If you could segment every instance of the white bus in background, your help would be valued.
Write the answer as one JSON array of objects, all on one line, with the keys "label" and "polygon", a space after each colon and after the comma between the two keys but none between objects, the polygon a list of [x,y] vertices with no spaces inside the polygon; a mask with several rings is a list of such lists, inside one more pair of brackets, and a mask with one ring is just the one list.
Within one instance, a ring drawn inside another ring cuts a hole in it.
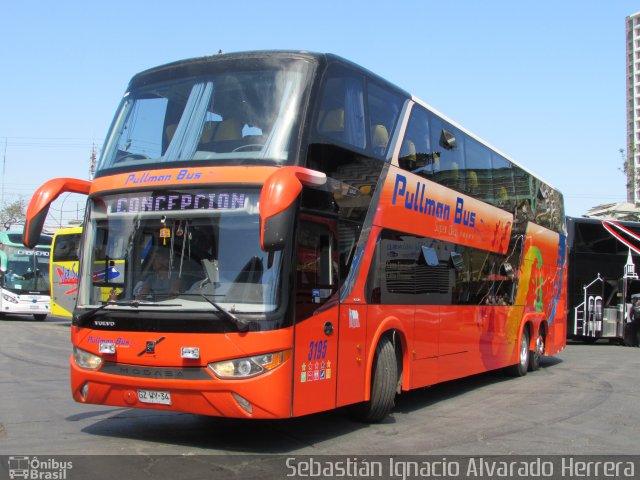
[{"label": "white bus in background", "polygon": [[52,237],[48,235],[41,235],[37,247],[30,249],[24,246],[21,232],[3,231],[0,235],[0,287],[1,291],[0,306],[0,311],[4,315],[33,315],[36,320],[43,321],[50,312],[50,289],[49,270],[50,252]]}]

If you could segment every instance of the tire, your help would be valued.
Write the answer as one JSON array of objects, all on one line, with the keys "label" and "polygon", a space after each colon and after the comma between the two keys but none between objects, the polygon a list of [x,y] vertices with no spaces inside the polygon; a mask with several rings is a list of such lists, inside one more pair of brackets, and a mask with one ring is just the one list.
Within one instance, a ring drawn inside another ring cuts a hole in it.
[{"label": "tire", "polygon": [[517,364],[511,366],[506,368],[507,375],[514,377],[521,377],[526,375],[527,373],[530,361],[529,340],[529,332],[526,326],[522,332],[518,358],[519,360]]},{"label": "tire", "polygon": [[48,314],[34,314],[34,319],[37,321],[44,321],[46,319],[47,315]]},{"label": "tire", "polygon": [[359,421],[370,423],[376,423],[381,421],[389,414],[393,407],[397,388],[399,371],[395,349],[393,344],[389,337],[382,337],[377,345],[372,370],[371,389],[370,400],[352,407],[351,412],[351,416]]},{"label": "tire", "polygon": [[539,331],[536,341],[536,349],[529,352],[529,360],[528,371],[535,371],[539,370],[541,357],[543,356],[545,349],[545,338],[543,332]]}]

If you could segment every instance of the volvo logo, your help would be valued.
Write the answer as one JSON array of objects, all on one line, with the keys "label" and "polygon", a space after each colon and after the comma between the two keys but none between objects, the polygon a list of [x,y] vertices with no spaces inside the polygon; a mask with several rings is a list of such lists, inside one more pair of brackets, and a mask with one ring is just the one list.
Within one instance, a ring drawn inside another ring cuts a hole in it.
[{"label": "volvo logo", "polygon": [[141,356],[145,354],[154,354],[156,345],[161,342],[166,338],[161,336],[158,340],[154,341],[147,341],[146,344],[145,349],[141,351],[137,356]]},{"label": "volvo logo", "polygon": [[115,326],[115,322],[113,321],[103,321],[97,320],[93,322],[94,324],[94,326],[106,326],[111,327]]}]

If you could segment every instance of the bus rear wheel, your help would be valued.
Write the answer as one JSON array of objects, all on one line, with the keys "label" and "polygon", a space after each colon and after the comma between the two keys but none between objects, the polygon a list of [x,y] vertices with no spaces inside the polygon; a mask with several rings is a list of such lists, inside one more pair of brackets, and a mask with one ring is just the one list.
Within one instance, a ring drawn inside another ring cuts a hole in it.
[{"label": "bus rear wheel", "polygon": [[48,314],[34,314],[34,319],[37,321],[44,321],[46,319],[47,315]]},{"label": "bus rear wheel", "polygon": [[529,346],[530,338],[528,328],[525,327],[522,333],[519,351],[518,359],[518,363],[506,368],[506,373],[510,376],[516,377],[520,377],[525,376],[527,372],[529,367],[530,359],[530,355]]},{"label": "bus rear wheel", "polygon": [[390,338],[385,336],[381,338],[376,348],[372,372],[370,400],[354,406],[351,410],[352,417],[363,422],[376,423],[381,421],[389,414],[393,407],[398,383],[399,374],[398,361],[396,355],[395,348]]},{"label": "bus rear wheel", "polygon": [[535,350],[530,351],[529,356],[529,362],[528,371],[535,371],[539,370],[541,357],[543,356],[545,348],[545,342],[544,333],[541,331],[539,331],[536,340]]}]

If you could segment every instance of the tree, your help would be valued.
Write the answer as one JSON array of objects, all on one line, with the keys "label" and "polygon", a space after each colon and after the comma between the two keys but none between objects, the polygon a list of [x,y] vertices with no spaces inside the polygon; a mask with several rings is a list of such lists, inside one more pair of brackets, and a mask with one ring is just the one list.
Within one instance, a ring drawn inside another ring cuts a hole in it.
[{"label": "tree", "polygon": [[23,199],[19,199],[9,203],[5,203],[0,209],[0,228],[4,227],[6,229],[14,224],[24,223],[26,219],[26,201]]},{"label": "tree", "polygon": [[626,177],[627,202],[631,203],[640,204],[640,199],[636,197],[636,186],[640,181],[640,172],[636,172],[634,161],[634,155],[636,151],[635,146],[626,151],[622,148],[618,149],[623,162],[621,170],[625,175]]}]

